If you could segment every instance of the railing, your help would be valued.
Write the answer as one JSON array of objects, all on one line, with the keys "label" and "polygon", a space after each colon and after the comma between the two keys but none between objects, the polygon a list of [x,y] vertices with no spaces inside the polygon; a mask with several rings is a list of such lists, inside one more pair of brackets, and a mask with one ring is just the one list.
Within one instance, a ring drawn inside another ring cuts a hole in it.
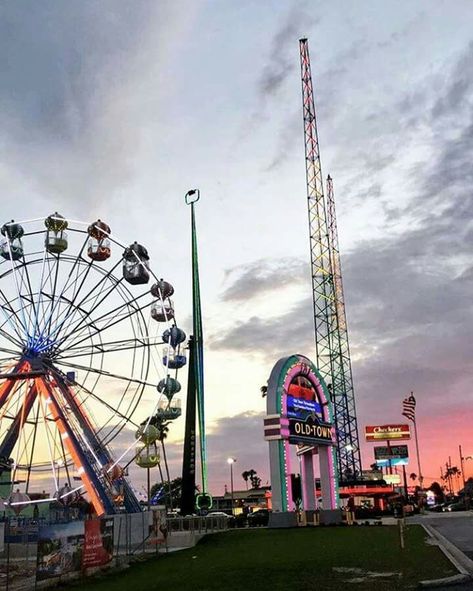
[{"label": "railing", "polygon": [[209,515],[204,517],[178,517],[166,518],[169,535],[173,532],[184,532],[207,533],[211,533],[228,529],[228,517],[224,516],[213,516]]}]

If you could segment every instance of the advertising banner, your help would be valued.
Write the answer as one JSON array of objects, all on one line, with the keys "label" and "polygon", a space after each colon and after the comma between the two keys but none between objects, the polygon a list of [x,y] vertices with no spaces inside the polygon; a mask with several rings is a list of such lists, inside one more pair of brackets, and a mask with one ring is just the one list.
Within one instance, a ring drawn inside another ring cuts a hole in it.
[{"label": "advertising banner", "polygon": [[153,547],[164,546],[167,541],[168,533],[166,515],[166,509],[153,509],[150,513],[151,522],[148,540],[147,541],[147,545]]},{"label": "advertising banner", "polygon": [[38,538],[37,567],[37,581],[58,577],[64,574],[81,570],[84,545],[84,522],[78,521],[63,524],[47,525],[39,527]]},{"label": "advertising banner", "polygon": [[376,463],[378,467],[393,467],[397,466],[408,465],[408,458],[395,458],[393,459],[384,459],[376,460]]},{"label": "advertising banner", "polygon": [[374,447],[374,456],[376,460],[388,459],[403,458],[407,458],[409,454],[408,453],[408,445],[396,445],[394,446],[378,446]]},{"label": "advertising banner", "polygon": [[113,519],[92,519],[85,522],[85,534],[83,556],[82,566],[85,568],[102,566],[109,563],[113,557]]},{"label": "advertising banner", "polygon": [[315,414],[320,417],[322,416],[322,407],[316,400],[309,400],[288,395],[287,398],[287,417],[304,420],[307,416]]},{"label": "advertising banner", "polygon": [[365,438],[367,442],[371,441],[388,440],[408,440],[411,438],[410,431],[410,426],[407,424],[391,424],[387,425],[367,426],[365,428]]},{"label": "advertising banner", "polygon": [[387,484],[398,485],[401,483],[401,476],[397,474],[394,474],[390,475],[384,475],[383,478]]}]

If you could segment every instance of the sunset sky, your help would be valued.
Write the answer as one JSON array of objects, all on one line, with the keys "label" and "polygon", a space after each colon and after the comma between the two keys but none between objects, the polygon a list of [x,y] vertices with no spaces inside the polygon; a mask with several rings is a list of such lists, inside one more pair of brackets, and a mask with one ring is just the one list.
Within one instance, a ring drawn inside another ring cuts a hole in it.
[{"label": "sunset sky", "polygon": [[[427,483],[437,478],[449,455],[458,466],[458,444],[473,457],[472,393],[473,186],[473,4],[469,1],[418,0],[414,2],[247,0],[110,0],[73,2],[20,0],[0,6],[0,179],[3,220],[46,216],[56,210],[69,218],[91,221],[100,216],[125,243],[138,240],[148,248],[155,273],[174,283],[176,310],[180,325],[189,333],[191,322],[189,210],[183,196],[193,186],[202,190],[197,215],[205,341],[205,366],[209,469],[212,492],[220,495],[230,479],[226,457],[236,457],[236,487],[245,487],[239,473],[254,467],[265,483],[268,479],[268,451],[261,432],[266,403],[259,393],[277,359],[290,353],[314,354],[298,38],[309,37],[324,178],[329,172],[334,181],[359,427],[401,421],[401,399],[415,391],[422,464]],[[168,445],[173,475],[179,475],[184,421],[182,417],[172,428]],[[372,445],[363,443],[364,468],[373,462]],[[467,475],[473,475],[473,461],[467,461]],[[414,460],[407,470],[418,472]]]}]

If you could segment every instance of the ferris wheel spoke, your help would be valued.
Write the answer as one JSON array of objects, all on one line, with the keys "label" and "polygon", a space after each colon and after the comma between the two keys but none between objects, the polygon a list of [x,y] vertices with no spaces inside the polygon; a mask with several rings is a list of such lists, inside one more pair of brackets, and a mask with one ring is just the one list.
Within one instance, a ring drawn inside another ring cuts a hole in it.
[{"label": "ferris wheel spoke", "polygon": [[[4,315],[6,320],[11,326],[14,332],[18,336],[18,341],[14,341],[22,346],[24,338],[23,331],[25,331],[25,328],[22,324],[17,312],[13,308],[10,302],[3,292],[0,288],[0,307]],[[14,340],[14,337],[10,337],[11,340]]]},{"label": "ferris wheel spoke", "polygon": [[[47,339],[41,341],[38,347],[39,352],[40,351],[47,348],[51,350],[53,346],[55,351],[59,351],[59,346],[56,340],[59,333],[59,328],[56,328],[47,335]],[[61,298],[63,304],[68,307],[71,306],[71,300],[67,299],[63,294]],[[75,310],[83,315],[87,315],[87,310],[78,308],[76,306]],[[48,293],[44,295],[51,300],[51,297]]]},{"label": "ferris wheel spoke", "polygon": [[16,413],[12,420],[7,432],[0,445],[0,457],[10,457],[16,443],[22,432],[22,428],[31,410],[36,398],[36,391],[34,386],[24,388],[23,401],[19,409],[16,410]]},{"label": "ferris wheel spoke", "polygon": [[[35,305],[27,265],[23,264],[18,267],[18,273],[20,278],[19,285],[19,302],[22,309],[25,310],[28,316],[27,325],[28,338],[32,338],[34,334],[34,321],[36,314]],[[22,301],[26,301],[29,305],[25,306],[23,305]]]},{"label": "ferris wheel spoke", "polygon": [[63,374],[54,368],[52,372],[55,377],[57,386],[65,400],[67,404],[72,410],[74,416],[77,421],[80,428],[80,438],[88,450],[88,452],[93,458],[93,463],[98,465],[102,477],[102,468],[112,460],[112,456],[106,446],[105,442],[99,438],[100,429],[96,429],[91,421],[89,413],[86,409],[84,403],[78,399],[76,394],[73,389],[69,386]]},{"label": "ferris wheel spoke", "polygon": [[127,350],[139,348],[151,347],[163,344],[163,339],[153,339],[149,338],[137,337],[132,339],[120,340],[81,346],[67,348],[67,354],[60,353],[58,356],[59,359],[67,359],[107,353],[112,353]]},{"label": "ferris wheel spoke", "polygon": [[[76,290],[75,295],[80,290],[88,274],[92,261],[86,261],[83,257],[83,252],[87,243],[87,237],[82,245],[78,254],[74,261],[72,268],[69,270],[68,277],[55,301],[55,288],[53,291],[51,317],[53,317],[56,310],[57,312],[58,303],[60,300],[62,295],[68,291],[72,287]],[[86,269],[81,269],[81,261],[86,263],[87,265]],[[84,276],[80,284],[78,282],[82,273]],[[58,269],[59,267],[59,257],[58,255]],[[57,280],[54,287],[57,288]]]},{"label": "ferris wheel spoke", "polygon": [[27,472],[26,485],[25,489],[27,494],[28,494],[30,482],[33,463],[34,454],[39,423],[40,403],[41,402],[37,401],[36,410],[36,414],[33,426],[33,434],[32,443],[30,449],[30,453],[27,468]]},{"label": "ferris wheel spoke", "polygon": [[[125,302],[119,306],[97,318],[93,318],[93,330],[92,335],[98,332],[102,332],[124,321],[129,319],[135,315],[141,313],[152,305],[152,300],[141,306],[134,305],[141,299],[149,294],[145,293],[139,296],[132,302]],[[78,330],[79,326],[75,331],[71,332],[63,338],[60,345],[67,344],[67,340],[73,333],[75,338],[68,344],[69,347],[76,346],[88,339],[88,336],[78,339],[86,328],[91,325],[87,325]],[[130,308],[134,309],[128,313],[124,312]],[[82,322],[85,322],[85,317]]]},{"label": "ferris wheel spoke", "polygon": [[[65,324],[72,321],[78,310],[84,310],[84,305],[80,303],[76,305],[76,301],[86,281],[93,266],[93,260],[86,261],[81,255],[87,243],[87,238],[82,247],[79,257],[75,260],[73,268],[70,272],[66,283],[63,290],[56,300],[58,304],[64,300],[68,301],[68,307],[61,311],[59,305],[56,305],[57,310],[53,334],[54,338],[59,335]],[[76,263],[80,261],[86,266],[81,268],[81,265]],[[66,298],[65,296],[72,289],[72,294]]]},{"label": "ferris wheel spoke", "polygon": [[[77,336],[82,330],[87,330],[88,324],[87,325],[88,319],[92,317],[93,312],[108,298],[113,291],[117,290],[121,280],[118,280],[113,283],[109,290],[104,294],[102,294],[101,300],[97,302],[98,296],[94,298],[93,306],[84,313],[76,322],[76,324],[72,325],[75,316],[77,315],[75,309],[66,327],[63,328],[64,322],[61,327],[66,335],[61,339],[61,343],[64,343],[71,334],[75,334]],[[85,305],[82,301],[77,307]]]},{"label": "ferris wheel spoke", "polygon": [[[60,255],[53,256],[54,263],[53,268],[53,272],[48,275],[50,279],[50,294],[48,308],[48,315],[45,321],[44,326],[44,335],[47,335],[48,339],[51,332],[51,326],[53,315],[54,305],[59,274],[60,259]],[[48,264],[51,259],[48,256]]]},{"label": "ferris wheel spoke", "polygon": [[[95,393],[92,389],[88,388],[82,383],[76,379],[75,379],[73,383],[80,390],[81,390],[91,397],[98,403],[114,413],[118,417],[137,428],[139,427],[139,424],[135,422],[128,416],[122,413],[116,408],[107,402],[101,397]],[[61,372],[63,376],[64,374]]]},{"label": "ferris wheel spoke", "polygon": [[45,249],[44,251],[43,266],[39,281],[37,292],[38,296],[37,303],[37,309],[38,313],[36,322],[35,323],[35,335],[34,333],[35,342],[39,345],[41,344],[47,333],[46,328],[51,305],[51,298],[49,293],[52,289],[53,282],[52,277],[54,273],[55,264],[51,265],[51,258],[55,261],[58,261],[55,257],[50,257]]},{"label": "ferris wheel spoke", "polygon": [[0,327],[0,336],[2,336],[9,344],[13,344],[17,346],[18,347],[18,351],[13,351],[0,346],[0,350],[14,354],[18,355],[19,353],[23,348],[23,343],[8,332],[4,329],[2,324],[2,327]]},{"label": "ferris wheel spoke", "polygon": [[[102,277],[82,299],[79,303],[74,305],[69,308],[69,312],[66,314],[59,327],[59,330],[70,332],[72,323],[76,314],[77,309],[83,309],[88,303],[92,301],[92,305],[89,310],[89,314],[97,308],[116,288],[123,279],[116,279],[113,274],[114,270],[119,266],[121,261],[119,261],[106,273]],[[94,293],[106,283],[108,279],[112,284],[109,290],[104,295],[101,291]],[[101,294],[103,297],[97,305],[97,301]],[[72,326],[72,331],[76,329],[76,325]],[[81,321],[79,318],[79,325]]]},{"label": "ferris wheel spoke", "polygon": [[[42,419],[47,442],[47,446],[49,454],[49,458],[51,469],[51,473],[53,477],[54,485],[56,494],[59,489],[59,485],[57,476],[56,471],[56,464],[51,444],[52,435],[50,431],[50,425],[51,419],[47,418],[47,410],[46,399],[43,399],[43,396],[38,396],[39,403],[41,410],[41,415]],[[54,423],[54,420],[51,421]]]},{"label": "ferris wheel spoke", "polygon": [[14,284],[16,288],[17,298],[20,305],[21,314],[23,318],[23,322],[19,319],[23,327],[26,339],[29,341],[29,334],[26,316],[24,308],[21,304],[21,290],[18,278],[17,267],[15,263],[11,248],[11,244],[9,240],[7,240],[8,247],[9,251],[11,267],[14,280]]},{"label": "ferris wheel spoke", "polygon": [[154,388],[156,387],[156,384],[143,380],[137,378],[129,377],[117,374],[101,369],[90,367],[85,366],[75,363],[63,363],[60,359],[56,359],[55,363],[62,366],[85,371],[89,371],[93,373],[100,374],[101,376],[118,379],[124,381],[139,384],[145,386],[150,386]]}]

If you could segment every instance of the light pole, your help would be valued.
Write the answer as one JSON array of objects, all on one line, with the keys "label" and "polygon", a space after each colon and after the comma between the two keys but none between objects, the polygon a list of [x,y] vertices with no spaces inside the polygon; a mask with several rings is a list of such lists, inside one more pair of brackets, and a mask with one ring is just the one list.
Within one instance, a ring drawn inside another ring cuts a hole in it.
[{"label": "light pole", "polygon": [[231,504],[232,516],[234,516],[234,496],[233,475],[233,465],[236,461],[236,458],[230,457],[227,460],[227,462],[230,466],[231,487]]}]

